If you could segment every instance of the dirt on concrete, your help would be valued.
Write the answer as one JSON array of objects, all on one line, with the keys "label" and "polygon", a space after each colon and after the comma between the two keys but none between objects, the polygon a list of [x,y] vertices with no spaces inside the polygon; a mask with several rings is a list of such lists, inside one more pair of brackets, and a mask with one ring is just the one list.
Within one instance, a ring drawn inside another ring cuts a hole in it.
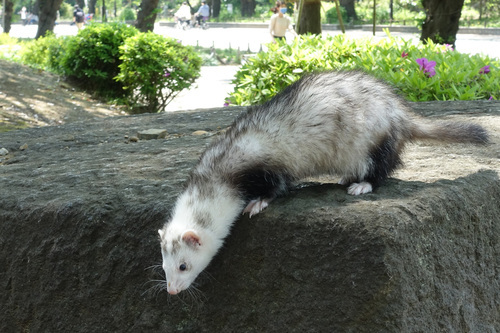
[{"label": "dirt on concrete", "polygon": [[78,121],[88,120],[124,114],[119,106],[107,104],[94,98],[89,94],[69,83],[64,81],[60,76],[12,62],[0,59],[0,132],[18,129],[51,125],[58,125]]}]

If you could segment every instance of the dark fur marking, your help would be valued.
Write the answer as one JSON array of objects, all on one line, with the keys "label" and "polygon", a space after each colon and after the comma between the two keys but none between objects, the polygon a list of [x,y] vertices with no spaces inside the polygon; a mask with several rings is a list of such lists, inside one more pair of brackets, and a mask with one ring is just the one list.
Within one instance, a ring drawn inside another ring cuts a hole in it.
[{"label": "dark fur marking", "polygon": [[252,200],[258,198],[263,198],[272,199],[278,196],[285,194],[290,186],[292,181],[291,177],[281,172],[274,171],[261,166],[256,166],[249,169],[234,178],[234,184],[239,189],[242,196],[245,200]]},{"label": "dark fur marking", "polygon": [[402,165],[402,162],[400,158],[400,154],[397,143],[392,134],[388,134],[381,142],[370,151],[369,156],[371,160],[371,165],[369,171],[364,180],[365,180],[371,183],[373,187],[380,186],[396,169]]},{"label": "dark fur marking", "polygon": [[195,223],[201,227],[206,228],[212,224],[208,214],[198,213],[194,216]]},{"label": "dark fur marking", "polygon": [[179,250],[181,247],[180,241],[178,240],[173,240],[172,243],[172,250],[171,255],[175,255]]},{"label": "dark fur marking", "polygon": [[[195,190],[199,192],[199,197],[214,197],[215,193],[213,186],[209,186],[206,184],[210,184],[210,178],[206,175],[202,175],[198,173],[194,170],[190,175],[188,183],[189,185],[187,189],[188,193],[192,196]],[[194,206],[197,203],[192,198],[189,202],[189,204]]]},{"label": "dark fur marking", "polygon": [[466,132],[462,134],[464,138],[454,138],[458,141],[475,143],[480,144],[485,144],[489,142],[489,136],[487,131],[481,126],[476,124],[462,123],[451,123],[447,125],[448,128],[452,127],[457,133]]}]

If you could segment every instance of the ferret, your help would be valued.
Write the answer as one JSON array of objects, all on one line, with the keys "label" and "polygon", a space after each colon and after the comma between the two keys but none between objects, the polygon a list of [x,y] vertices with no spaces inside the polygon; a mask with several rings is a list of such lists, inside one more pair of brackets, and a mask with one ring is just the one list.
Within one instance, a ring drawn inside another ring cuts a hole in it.
[{"label": "ferret", "polygon": [[354,195],[368,193],[381,184],[402,164],[400,156],[406,143],[416,140],[435,140],[444,142],[487,143],[488,133],[480,125],[423,119],[412,113],[407,102],[395,93],[389,85],[361,72],[335,72],[331,71],[306,75],[264,104],[250,107],[235,120],[231,127],[205,150],[189,177],[186,188],[177,200],[171,218],[159,231],[163,263],[168,293],[174,295],[188,288],[209,263],[222,245],[236,219],[243,213],[249,213],[250,217],[262,211],[275,198],[286,193],[291,184],[303,178],[325,174],[340,175],[340,184],[348,185],[347,194]]}]

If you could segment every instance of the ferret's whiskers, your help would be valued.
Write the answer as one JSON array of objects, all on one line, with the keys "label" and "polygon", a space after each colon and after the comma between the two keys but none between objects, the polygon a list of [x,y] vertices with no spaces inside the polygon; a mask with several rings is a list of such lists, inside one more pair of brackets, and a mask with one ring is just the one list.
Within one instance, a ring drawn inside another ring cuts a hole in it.
[{"label": "ferret's whiskers", "polygon": [[148,293],[152,293],[153,296],[156,297],[158,296],[160,292],[167,289],[167,284],[165,280],[151,280],[145,283],[146,284],[151,283],[155,283],[154,285],[149,288],[148,288],[140,295],[143,296]]}]

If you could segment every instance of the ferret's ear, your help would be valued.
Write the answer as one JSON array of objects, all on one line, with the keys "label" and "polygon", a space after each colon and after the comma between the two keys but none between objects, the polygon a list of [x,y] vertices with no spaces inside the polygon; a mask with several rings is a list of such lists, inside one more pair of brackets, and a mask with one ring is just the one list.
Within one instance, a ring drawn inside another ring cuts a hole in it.
[{"label": "ferret's ear", "polygon": [[161,239],[163,239],[164,233],[165,232],[161,229],[159,229],[158,232]]},{"label": "ferret's ear", "polygon": [[190,230],[185,232],[184,233],[182,236],[182,240],[190,246],[194,247],[195,248],[202,245],[201,244],[200,238],[194,231]]}]

